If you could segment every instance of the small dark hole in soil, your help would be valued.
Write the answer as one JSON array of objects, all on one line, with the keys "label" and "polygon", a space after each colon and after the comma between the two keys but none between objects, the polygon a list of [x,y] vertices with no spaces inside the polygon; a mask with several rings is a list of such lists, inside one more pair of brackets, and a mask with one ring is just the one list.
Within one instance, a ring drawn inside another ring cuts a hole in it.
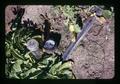
[{"label": "small dark hole in soil", "polygon": [[56,47],[58,47],[61,39],[61,34],[52,32],[50,34],[50,38],[54,40],[56,44]]},{"label": "small dark hole in soil", "polygon": [[59,45],[61,38],[61,34],[53,32],[50,32],[49,34],[49,38],[44,41],[44,46],[45,44],[45,42],[48,40],[54,40],[55,41],[55,45],[53,49],[54,49],[59,46]]}]

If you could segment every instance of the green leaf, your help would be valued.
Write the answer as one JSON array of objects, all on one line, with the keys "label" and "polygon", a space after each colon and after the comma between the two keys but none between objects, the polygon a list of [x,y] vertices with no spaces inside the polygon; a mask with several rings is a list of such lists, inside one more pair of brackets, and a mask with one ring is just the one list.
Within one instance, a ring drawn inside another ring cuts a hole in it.
[{"label": "green leaf", "polygon": [[9,57],[10,57],[11,53],[11,51],[10,46],[8,42],[5,42],[5,46],[6,56]]},{"label": "green leaf", "polygon": [[60,79],[58,76],[47,73],[47,77],[46,75],[45,79]]},{"label": "green leaf", "polygon": [[24,55],[25,59],[29,59],[29,62],[34,63],[35,63],[35,60],[31,57],[33,56],[31,52],[30,51],[28,52]]},{"label": "green leaf", "polygon": [[48,65],[38,64],[38,68],[46,68],[47,66]]},{"label": "green leaf", "polygon": [[108,10],[103,10],[103,16],[108,19],[111,18],[112,14],[112,12]]},{"label": "green leaf", "polygon": [[69,79],[73,79],[73,75],[72,71],[68,70],[63,70],[61,74],[62,76],[63,74],[63,78]]},{"label": "green leaf", "polygon": [[[49,63],[49,59],[47,58],[46,58],[42,59],[42,61],[40,63],[40,64],[45,65],[47,66]],[[51,57],[50,56],[50,58],[51,58]]]},{"label": "green leaf", "polygon": [[26,65],[29,63],[29,60],[27,60],[22,62]]},{"label": "green leaf", "polygon": [[50,67],[54,64],[57,58],[57,57],[52,56],[47,59],[51,64],[48,66]]},{"label": "green leaf", "polygon": [[74,28],[75,28],[75,32],[78,33],[80,32],[80,28],[78,24],[76,24]]},{"label": "green leaf", "polygon": [[58,57],[53,56],[49,56],[49,57],[43,59],[40,63],[45,64],[43,65],[47,65],[51,62],[52,63],[48,66],[52,66],[57,58]]},{"label": "green leaf", "polygon": [[59,68],[62,63],[63,62],[58,62],[57,64],[53,65],[49,71],[49,73],[52,73],[50,74],[54,75],[56,74],[56,70]]},{"label": "green leaf", "polygon": [[23,79],[27,77],[27,75],[28,77],[30,73],[34,73],[37,69],[35,68],[31,68],[31,69],[25,72],[20,74],[20,77],[21,75]]},{"label": "green leaf", "polygon": [[22,57],[23,56],[19,54],[16,50],[12,49],[11,50],[12,56],[16,58],[17,59],[26,60]]},{"label": "green leaf", "polygon": [[13,70],[9,75],[10,78],[14,78],[19,79],[19,78],[15,72]]},{"label": "green leaf", "polygon": [[22,72],[21,65],[23,62],[22,60],[16,60],[15,64],[13,66],[13,70],[16,72]]},{"label": "green leaf", "polygon": [[28,52],[23,56],[26,58],[30,58],[30,55],[28,55],[32,52]]},{"label": "green leaf", "polygon": [[7,64],[5,64],[5,72],[6,76],[8,76],[10,72],[9,71],[9,65]]},{"label": "green leaf", "polygon": [[32,37],[34,39],[38,38],[39,39],[43,38],[41,36],[41,35],[37,35]]},{"label": "green leaf", "polygon": [[72,66],[71,61],[69,61],[64,63],[59,67],[58,71],[60,71],[67,68],[69,70]]}]

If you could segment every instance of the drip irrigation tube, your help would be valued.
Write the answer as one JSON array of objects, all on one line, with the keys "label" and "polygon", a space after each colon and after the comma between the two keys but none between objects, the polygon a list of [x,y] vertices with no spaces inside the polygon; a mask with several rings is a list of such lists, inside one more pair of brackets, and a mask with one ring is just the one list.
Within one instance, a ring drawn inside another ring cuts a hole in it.
[{"label": "drip irrigation tube", "polygon": [[92,17],[90,17],[85,23],[84,21],[83,27],[81,31],[81,32],[78,33],[77,40],[75,42],[70,44],[70,45],[64,53],[62,57],[63,60],[68,60],[69,56],[74,50],[78,45],[79,43],[88,32],[92,27],[94,22],[96,19],[96,17],[94,16]]}]

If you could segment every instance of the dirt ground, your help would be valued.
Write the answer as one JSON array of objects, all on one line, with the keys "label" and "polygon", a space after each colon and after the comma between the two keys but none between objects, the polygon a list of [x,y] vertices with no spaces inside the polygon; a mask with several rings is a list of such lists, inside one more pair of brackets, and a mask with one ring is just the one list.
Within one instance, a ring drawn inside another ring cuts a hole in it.
[{"label": "dirt ground", "polygon": [[[107,31],[107,40],[106,37],[106,32],[104,28],[101,31],[97,36],[94,36],[94,33],[95,35],[97,31],[98,33],[99,27],[97,26],[92,28],[86,36],[82,41],[75,51],[72,53],[71,58],[72,59],[74,60],[73,68],[72,69],[77,79],[109,79],[114,77],[114,60],[115,62],[114,55],[114,17],[110,26],[111,31]],[[33,21],[33,22],[38,24],[38,28],[39,26],[39,24],[43,24],[43,20],[40,18],[40,14],[44,14],[47,13],[49,18],[53,18],[60,16],[58,15],[57,15],[52,12],[54,10],[50,7],[52,6],[43,5],[45,6],[39,5],[41,6],[31,6],[27,5],[29,6],[23,6],[21,7],[25,8],[25,13],[22,19],[22,21],[25,20],[29,19],[28,18]],[[51,24],[52,23],[54,31],[60,33],[62,36],[60,44],[56,50],[57,52],[62,53],[64,52],[70,43],[71,35],[69,31],[65,27],[63,24],[62,20],[61,20],[62,18],[56,21],[53,21],[53,19],[50,20]],[[17,6],[7,6],[5,12],[5,26],[6,32],[9,32],[10,30],[10,25],[7,24],[11,21],[11,20],[15,18],[15,16],[12,12],[12,8]]]},{"label": "dirt ground", "polygon": [[[110,31],[112,32],[107,32],[107,35],[108,39],[106,39],[106,33],[104,29],[103,28],[98,36],[94,36],[94,32],[96,27],[90,30],[92,32],[89,32],[83,40],[82,43],[82,45],[79,45],[79,46],[73,53],[71,57],[75,62],[74,66],[73,64],[73,69],[75,76],[76,74],[77,79],[96,79],[94,78],[99,79],[110,79],[114,77],[114,65],[115,67],[114,63],[115,59],[114,58],[114,30]],[[113,25],[109,27],[113,28],[114,26],[114,21],[110,24]]]}]

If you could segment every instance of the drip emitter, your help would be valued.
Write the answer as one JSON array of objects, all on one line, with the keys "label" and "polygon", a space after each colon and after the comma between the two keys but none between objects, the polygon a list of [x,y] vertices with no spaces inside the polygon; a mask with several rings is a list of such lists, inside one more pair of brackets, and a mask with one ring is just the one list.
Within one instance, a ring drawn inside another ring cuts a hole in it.
[{"label": "drip emitter", "polygon": [[55,46],[55,41],[50,39],[45,42],[44,48],[49,49],[53,49]]},{"label": "drip emitter", "polygon": [[27,47],[35,57],[36,59],[40,59],[41,57],[41,53],[39,48],[39,44],[38,41],[37,41],[34,39],[30,39],[27,43],[26,47],[27,45]]}]

